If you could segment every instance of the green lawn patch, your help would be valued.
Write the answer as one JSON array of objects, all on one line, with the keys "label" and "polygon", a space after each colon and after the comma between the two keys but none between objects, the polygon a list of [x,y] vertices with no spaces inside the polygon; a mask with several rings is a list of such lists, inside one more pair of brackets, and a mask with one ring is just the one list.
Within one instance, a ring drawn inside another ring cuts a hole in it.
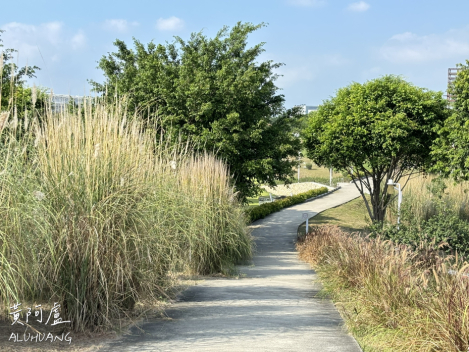
[{"label": "green lawn patch", "polygon": [[269,193],[264,190],[259,196],[254,198],[254,197],[252,198],[248,197],[247,200],[248,200],[248,204],[247,207],[249,208],[253,208],[259,206],[259,202],[258,197],[269,197]]},{"label": "green lawn patch", "polygon": [[[311,230],[314,226],[327,224],[340,226],[338,227],[347,232],[363,231],[370,223],[370,219],[363,199],[361,196],[351,201],[336,207],[328,209],[309,219],[309,230]],[[298,234],[304,235],[305,233],[306,222],[303,222],[298,229]]]}]

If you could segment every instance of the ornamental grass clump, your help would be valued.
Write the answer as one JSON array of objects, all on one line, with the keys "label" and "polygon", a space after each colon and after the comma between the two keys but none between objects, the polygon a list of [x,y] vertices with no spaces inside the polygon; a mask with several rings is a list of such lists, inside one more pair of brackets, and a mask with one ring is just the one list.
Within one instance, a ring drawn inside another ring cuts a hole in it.
[{"label": "ornamental grass clump", "polygon": [[242,207],[238,206],[234,189],[230,187],[229,170],[227,165],[218,160],[212,155],[205,153],[197,156],[193,155],[183,160],[178,172],[179,192],[187,200],[185,217],[181,219],[180,223],[184,231],[190,235],[185,242],[191,268],[195,272],[204,274],[213,272],[230,270],[234,263],[251,256],[251,239],[246,234],[246,219]]},{"label": "ornamental grass clump", "polygon": [[326,290],[338,304],[349,327],[362,345],[367,349],[375,351],[467,351],[469,347],[469,279],[467,273],[469,265],[456,257],[441,257],[433,244],[423,242],[415,249],[379,239],[362,238],[359,234],[350,235],[341,231],[338,227],[325,226],[315,228],[297,246],[302,259],[309,262],[319,274]]},{"label": "ornamental grass clump", "polygon": [[112,326],[113,319],[129,315],[137,302],[152,300],[167,296],[170,289],[176,284],[174,277],[178,272],[207,273],[220,271],[251,255],[251,239],[246,227],[245,216],[230,184],[228,169],[224,163],[210,154],[194,154],[189,144],[171,143],[171,138],[160,131],[160,138],[154,139],[158,126],[151,129],[135,115],[127,113],[123,100],[112,105],[85,100],[84,105],[75,111],[67,110],[55,114],[50,108],[40,122],[30,122],[30,132],[19,140],[16,133],[2,135],[0,191],[0,251],[0,262],[4,270],[0,271],[0,299],[5,308],[13,301],[61,302],[63,319],[70,320],[74,330],[101,329]]}]

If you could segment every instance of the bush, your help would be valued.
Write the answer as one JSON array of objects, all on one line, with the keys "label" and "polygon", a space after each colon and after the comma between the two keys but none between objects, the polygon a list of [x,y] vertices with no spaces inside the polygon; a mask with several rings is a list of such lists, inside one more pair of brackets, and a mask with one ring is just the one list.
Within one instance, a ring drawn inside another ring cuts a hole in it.
[{"label": "bush", "polygon": [[469,225],[465,220],[461,220],[458,215],[450,212],[439,212],[428,220],[424,220],[422,223],[402,224],[398,230],[397,225],[387,226],[382,229],[373,228],[371,237],[375,238],[379,236],[385,239],[389,239],[397,243],[409,245],[415,248],[420,242],[424,241],[429,243],[434,242],[437,247],[449,254],[453,254],[456,250],[460,256],[469,256]]},{"label": "bush", "polygon": [[308,170],[311,170],[312,168],[312,163],[306,163],[306,165],[305,165]]},{"label": "bush", "polygon": [[247,210],[247,215],[250,222],[256,221],[256,220],[264,218],[268,215],[272,213],[276,212],[282,209],[296,204],[301,203],[310,198],[312,198],[328,192],[328,187],[320,187],[322,188],[312,190],[292,196],[285,198],[281,200],[270,203],[265,203],[256,207]]},{"label": "bush", "polygon": [[[389,225],[382,227],[379,224],[371,227],[371,236],[375,238],[379,236],[385,239],[389,239],[397,243],[409,245],[416,248],[420,242],[424,241],[430,243],[434,243],[440,249],[449,254],[454,254],[455,250],[460,255],[469,256],[469,223],[458,214],[458,209],[449,207],[445,199],[439,197],[427,202],[422,206],[424,210],[421,217],[415,216],[412,208],[412,204],[405,204],[402,208],[402,220],[398,230],[397,224]],[[441,190],[443,189],[440,184],[433,182],[431,185]]]}]

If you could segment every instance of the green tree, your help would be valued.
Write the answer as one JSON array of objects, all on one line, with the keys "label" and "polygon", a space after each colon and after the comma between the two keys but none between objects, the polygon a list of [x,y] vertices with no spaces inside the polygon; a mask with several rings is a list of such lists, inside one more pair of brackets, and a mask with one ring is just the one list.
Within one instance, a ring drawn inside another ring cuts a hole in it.
[{"label": "green tree", "polygon": [[469,179],[469,60],[464,64],[458,65],[460,69],[453,84],[448,87],[448,91],[454,98],[454,102],[451,103],[450,114],[444,125],[439,131],[439,135],[432,148],[432,153],[435,163],[433,170],[441,173],[442,176],[450,176],[456,181]]},{"label": "green tree", "polygon": [[[29,66],[19,67],[13,62],[15,49],[3,49],[2,39],[0,37],[0,110],[12,111],[15,107],[17,110],[17,114],[22,115],[25,110],[32,110],[32,88],[25,88],[25,79],[35,77],[35,72],[40,68],[36,66]],[[0,30],[0,36],[4,31]],[[39,100],[36,98],[35,103]]]},{"label": "green tree", "polygon": [[201,33],[193,33],[187,42],[177,36],[172,44],[158,45],[151,42],[146,46],[134,39],[135,50],[129,49],[123,41],[115,40],[117,51],[101,58],[98,67],[103,70],[106,80],[103,84],[91,82],[95,90],[113,99],[118,96],[126,96],[129,109],[143,112],[150,119],[157,116],[164,129],[172,128],[176,136],[180,134],[185,138],[189,138],[202,148],[215,151],[229,164],[236,188],[242,198],[256,194],[259,190],[259,183],[266,183],[273,186],[276,179],[286,181],[292,176],[293,157],[297,155],[300,148],[300,141],[292,132],[298,121],[298,109],[285,110],[284,105],[284,96],[279,94],[275,82],[277,76],[273,71],[282,65],[270,61],[256,62],[263,50],[263,42],[248,48],[247,43],[248,35],[263,26],[246,23],[239,23],[231,29],[224,27],[212,40]]},{"label": "green tree", "polygon": [[[428,168],[430,164],[430,147],[447,115],[446,103],[439,92],[429,91],[415,86],[398,77],[390,75],[361,84],[355,83],[338,91],[336,96],[324,102],[317,112],[311,116],[308,126],[303,134],[308,155],[316,164],[332,167],[346,172],[353,180],[365,201],[370,217],[373,221],[383,221],[386,209],[392,197],[386,193],[386,180],[393,179],[396,183],[403,177],[406,183],[411,174]],[[370,202],[365,196],[365,190],[370,193]]]}]

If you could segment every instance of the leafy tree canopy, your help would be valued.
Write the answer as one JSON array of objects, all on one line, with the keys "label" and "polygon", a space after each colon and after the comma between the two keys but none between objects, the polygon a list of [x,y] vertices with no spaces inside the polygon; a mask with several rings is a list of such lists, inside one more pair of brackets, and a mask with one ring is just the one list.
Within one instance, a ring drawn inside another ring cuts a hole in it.
[{"label": "leafy tree canopy", "polygon": [[444,176],[450,176],[456,180],[469,180],[469,60],[464,64],[458,65],[460,69],[453,84],[448,87],[448,91],[455,100],[451,105],[450,114],[444,125],[439,131],[439,135],[434,144],[432,152],[435,162],[433,170],[439,172]]},{"label": "leafy tree canopy", "polygon": [[[336,96],[324,102],[317,112],[312,115],[303,134],[308,155],[315,163],[345,171],[353,180],[364,198],[370,217],[374,221],[380,221],[384,219],[385,210],[391,198],[385,190],[385,183],[389,178],[397,182],[405,175],[409,176],[413,172],[426,169],[430,164],[430,147],[437,134],[437,130],[446,118],[446,103],[439,92],[429,91],[415,86],[398,77],[390,75],[361,84],[355,83],[338,91]],[[371,198],[371,206],[363,193],[369,191]]]},{"label": "leafy tree canopy", "polygon": [[[26,109],[31,109],[32,102],[31,99],[31,89],[25,88],[25,82],[26,78],[33,78],[36,71],[40,68],[36,66],[30,66],[18,67],[14,62],[14,53],[18,51],[14,49],[3,49],[2,39],[0,37],[0,110],[10,110],[16,107],[18,112],[20,115]],[[0,36],[4,31],[0,30]]]},{"label": "leafy tree canopy", "polygon": [[248,35],[263,26],[246,23],[239,23],[231,29],[224,27],[212,40],[201,33],[193,33],[187,42],[177,36],[172,43],[155,45],[152,41],[146,46],[134,39],[134,50],[128,48],[124,41],[116,40],[117,52],[102,57],[98,67],[103,70],[106,80],[103,84],[91,82],[95,90],[112,98],[126,95],[130,109],[135,109],[150,118],[157,115],[164,129],[172,128],[176,133],[192,140],[205,149],[216,151],[229,164],[238,191],[243,199],[258,192],[260,183],[275,184],[273,180],[288,180],[292,174],[293,156],[297,156],[301,141],[292,134],[293,129],[298,122],[298,109],[284,110],[284,96],[279,94],[275,82],[277,75],[273,72],[281,65],[270,61],[256,62],[263,50],[263,42],[248,48],[247,41]]}]

